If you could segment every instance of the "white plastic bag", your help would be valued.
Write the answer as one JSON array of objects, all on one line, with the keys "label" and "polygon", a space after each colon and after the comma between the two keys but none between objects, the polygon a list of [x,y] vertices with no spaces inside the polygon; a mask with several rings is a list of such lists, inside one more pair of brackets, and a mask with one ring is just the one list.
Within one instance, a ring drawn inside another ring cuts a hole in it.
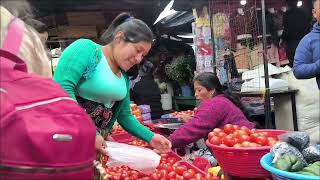
[{"label": "white plastic bag", "polygon": [[139,171],[145,174],[149,174],[155,171],[155,170],[158,166],[159,165],[161,156],[149,149],[139,147],[116,142],[106,141],[107,146],[106,149],[109,157],[107,163],[105,164],[109,167],[121,166],[123,165],[127,166],[132,169]]}]

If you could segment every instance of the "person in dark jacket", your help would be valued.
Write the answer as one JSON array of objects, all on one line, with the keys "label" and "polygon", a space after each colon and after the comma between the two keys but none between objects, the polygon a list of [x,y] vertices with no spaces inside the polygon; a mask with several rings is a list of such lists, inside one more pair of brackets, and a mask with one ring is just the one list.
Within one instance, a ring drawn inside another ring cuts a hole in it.
[{"label": "person in dark jacket", "polygon": [[319,90],[320,88],[320,0],[316,0],[314,3],[313,15],[317,20],[313,27],[313,30],[304,37],[300,42],[297,48],[294,59],[293,72],[296,78],[299,79],[305,79],[317,77],[316,78]]},{"label": "person in dark jacket", "polygon": [[154,119],[159,119],[164,112],[163,111],[161,101],[161,97],[160,95],[161,93],[159,88],[153,77],[153,71],[154,67],[152,63],[149,61],[144,61],[140,67],[139,68],[139,72],[138,77],[134,80],[132,81],[131,100],[135,102],[138,105],[150,105],[151,111],[151,118]]},{"label": "person in dark jacket", "polygon": [[286,2],[288,6],[288,10],[284,13],[283,20],[283,30],[282,39],[285,44],[286,42],[286,50],[287,56],[289,60],[289,66],[293,68],[293,63],[295,51],[300,41],[310,30],[310,26],[309,19],[306,13],[301,9],[297,7],[297,4],[298,0],[286,0]]}]

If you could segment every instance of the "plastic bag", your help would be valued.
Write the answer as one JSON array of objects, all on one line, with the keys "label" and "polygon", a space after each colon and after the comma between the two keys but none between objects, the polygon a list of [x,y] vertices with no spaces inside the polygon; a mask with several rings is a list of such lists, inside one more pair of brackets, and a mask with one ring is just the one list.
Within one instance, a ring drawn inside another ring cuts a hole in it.
[{"label": "plastic bag", "polygon": [[130,168],[142,172],[140,173],[148,174],[152,173],[158,166],[159,165],[161,156],[149,149],[139,147],[116,142],[106,141],[107,145],[106,149],[108,154],[108,160],[106,164],[109,167],[113,167],[120,166],[124,165],[129,167]]},{"label": "plastic bag", "polygon": [[298,149],[291,145],[285,142],[278,142],[271,148],[270,152],[273,157],[274,157],[273,162],[273,163],[277,161],[282,155],[287,154],[292,154],[296,156],[298,160],[300,160],[303,164],[304,166],[308,164],[307,163],[302,154]]},{"label": "plastic bag", "polygon": [[286,142],[295,147],[301,151],[305,148],[309,146],[310,140],[310,139],[309,135],[305,132],[290,132],[282,135],[280,135],[280,139],[285,142]]},{"label": "plastic bag", "polygon": [[309,164],[312,163],[317,162],[315,161],[320,161],[320,146],[318,145],[312,145],[308,147],[303,150],[302,153],[304,157]]}]

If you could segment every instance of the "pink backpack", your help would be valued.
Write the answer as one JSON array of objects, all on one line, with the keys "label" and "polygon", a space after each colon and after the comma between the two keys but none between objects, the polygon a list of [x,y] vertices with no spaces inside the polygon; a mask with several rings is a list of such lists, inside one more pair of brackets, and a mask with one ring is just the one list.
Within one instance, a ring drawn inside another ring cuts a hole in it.
[{"label": "pink backpack", "polygon": [[93,179],[93,162],[95,158],[95,134],[96,128],[92,121],[85,111],[56,83],[52,80],[33,74],[27,73],[26,66],[22,60],[16,56],[22,39],[24,29],[24,25],[22,21],[16,18],[12,21],[2,48],[0,50],[0,124],[0,179],[46,180],[57,179],[65,180],[70,179]]}]

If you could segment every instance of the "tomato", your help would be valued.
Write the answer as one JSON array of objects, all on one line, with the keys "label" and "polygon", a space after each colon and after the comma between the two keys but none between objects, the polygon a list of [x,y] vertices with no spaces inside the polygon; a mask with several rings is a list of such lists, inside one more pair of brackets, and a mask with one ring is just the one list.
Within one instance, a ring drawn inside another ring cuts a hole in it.
[{"label": "tomato", "polygon": [[190,172],[193,176],[196,174],[196,171],[193,169],[189,169],[186,171]]},{"label": "tomato", "polygon": [[250,136],[250,141],[252,142],[256,142],[257,137],[259,137],[259,134],[257,133],[252,133]]},{"label": "tomato", "polygon": [[150,177],[152,180],[159,180],[160,178],[157,172],[155,172],[151,174]]},{"label": "tomato", "polygon": [[130,178],[132,180],[136,180],[140,177],[139,176],[135,174],[136,175],[131,175]]},{"label": "tomato", "polygon": [[246,131],[242,130],[237,130],[237,131],[241,137],[241,135],[248,135],[248,133]]},{"label": "tomato", "polygon": [[233,147],[240,148],[243,146],[239,143],[236,144],[234,144]]},{"label": "tomato", "polygon": [[188,180],[194,177],[194,174],[191,173],[187,171],[183,172],[183,178]]},{"label": "tomato", "polygon": [[163,153],[159,155],[162,157],[160,158],[165,158],[169,156],[167,153]]},{"label": "tomato", "polygon": [[241,128],[237,125],[233,125],[233,129],[235,130],[239,130]]},{"label": "tomato", "polygon": [[239,138],[236,137],[234,138],[235,144],[240,143],[242,143],[242,140]]},{"label": "tomato", "polygon": [[223,132],[220,132],[216,135],[221,138],[222,138],[226,136],[227,134]]},{"label": "tomato", "polygon": [[267,140],[270,141],[276,141],[276,138],[271,137],[267,137]]},{"label": "tomato", "polygon": [[241,135],[240,138],[241,142],[248,141],[250,141],[250,137],[247,135]]},{"label": "tomato", "polygon": [[257,147],[262,146],[258,144],[253,142],[250,142],[248,147]]},{"label": "tomato", "polygon": [[235,144],[235,140],[233,136],[229,134],[230,135],[225,136],[223,139],[223,143],[228,146],[231,147]]},{"label": "tomato", "polygon": [[278,142],[279,141],[272,141],[272,140],[268,142],[269,147],[270,146],[273,146],[274,144]]},{"label": "tomato", "polygon": [[223,131],[227,134],[229,134],[233,132],[234,130],[233,125],[231,124],[227,124],[223,127]]},{"label": "tomato", "polygon": [[158,175],[160,175],[160,178],[166,178],[167,177],[168,171],[165,169],[161,169]]},{"label": "tomato", "polygon": [[211,137],[214,137],[216,135],[215,132],[211,132],[208,134],[208,138],[209,140],[213,138]]},{"label": "tomato", "polygon": [[218,145],[222,143],[221,139],[219,137],[215,136],[213,136],[210,140],[209,138],[209,142],[214,145]]},{"label": "tomato", "polygon": [[176,177],[176,172],[174,171],[172,171],[167,174],[167,179],[175,179]]},{"label": "tomato", "polygon": [[228,147],[228,146],[224,144],[220,144],[219,146],[224,147]]},{"label": "tomato", "polygon": [[241,130],[245,131],[248,135],[250,133],[250,129],[249,128],[245,126],[241,126],[240,129]]},{"label": "tomato", "polygon": [[167,163],[171,164],[171,165],[175,163],[177,160],[175,157],[170,157],[167,159]]},{"label": "tomato", "polygon": [[249,141],[245,141],[243,142],[242,142],[241,146],[244,147],[249,147],[250,143]]},{"label": "tomato", "polygon": [[181,175],[183,175],[183,172],[186,171],[187,171],[187,167],[183,165],[179,165],[174,168],[174,169],[176,173],[176,174]]},{"label": "tomato", "polygon": [[252,134],[257,132],[257,130],[255,129],[250,129],[250,133]]},{"label": "tomato", "polygon": [[200,173],[196,173],[194,177],[195,177],[196,180],[202,180],[203,179],[203,175]]},{"label": "tomato", "polygon": [[223,130],[219,128],[214,128],[212,132],[213,132],[217,135],[219,132],[223,132]]},{"label": "tomato", "polygon": [[266,136],[258,136],[255,140],[254,142],[263,146],[268,144],[268,140],[267,140]]}]

